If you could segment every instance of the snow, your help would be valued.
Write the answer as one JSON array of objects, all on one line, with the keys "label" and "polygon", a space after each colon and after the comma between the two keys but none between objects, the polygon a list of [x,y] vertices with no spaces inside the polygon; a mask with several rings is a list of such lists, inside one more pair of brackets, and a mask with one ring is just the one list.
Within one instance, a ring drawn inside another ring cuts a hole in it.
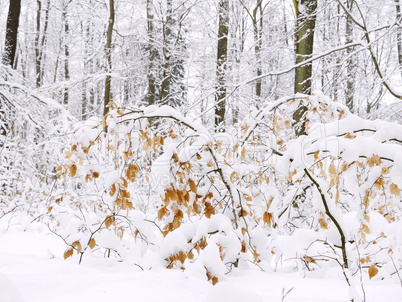
[{"label": "snow", "polygon": [[[261,302],[282,301],[282,296],[292,289],[283,301],[291,302],[332,301],[348,301],[348,287],[343,279],[301,277],[297,274],[264,273],[256,269],[236,269],[215,286],[200,278],[194,277],[194,274],[177,270],[167,270],[156,266],[146,271],[128,261],[119,262],[112,258],[106,259],[87,255],[82,264],[77,265],[77,258],[61,259],[65,248],[64,244],[57,236],[34,230],[21,231],[18,226],[5,231],[5,225],[0,232],[0,302],[42,302],[93,301],[102,302],[131,300],[153,302],[182,302],[186,301],[201,302],[227,301],[236,302]],[[367,301],[400,301],[401,289],[399,284],[375,281],[370,281],[365,287]]]}]

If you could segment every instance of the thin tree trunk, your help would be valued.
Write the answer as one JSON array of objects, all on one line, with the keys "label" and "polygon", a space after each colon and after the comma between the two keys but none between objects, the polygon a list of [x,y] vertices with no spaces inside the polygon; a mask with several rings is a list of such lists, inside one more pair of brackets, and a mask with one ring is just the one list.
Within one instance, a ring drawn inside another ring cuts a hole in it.
[{"label": "thin tree trunk", "polygon": [[[241,59],[244,49],[245,37],[245,32],[246,23],[245,12],[243,2],[240,7],[237,3],[239,2],[234,2],[232,7],[233,7],[231,12],[234,16],[235,28],[231,33],[231,38],[232,44],[231,48],[233,53],[232,52],[232,56],[236,63],[234,71],[234,82],[240,82],[242,76],[240,67]],[[238,92],[233,92],[233,104],[231,104],[232,112],[232,124],[236,124],[239,122],[240,98]]]},{"label": "thin tree trunk", "polygon": [[9,9],[6,28],[6,32],[4,52],[2,60],[4,64],[9,66],[14,67],[15,63],[16,51],[18,39],[18,32],[19,22],[21,7],[21,0],[10,0]]},{"label": "thin tree trunk", "polygon": [[108,113],[109,109],[108,104],[112,101],[111,90],[111,77],[110,73],[112,69],[112,52],[111,54],[112,46],[112,40],[113,30],[115,19],[115,15],[114,0],[109,0],[109,11],[110,13],[108,21],[107,38],[106,46],[105,48],[107,64],[107,74],[105,83],[104,104],[104,109],[103,114],[105,115]]},{"label": "thin tree trunk", "polygon": [[172,77],[171,72],[172,62],[172,42],[173,44],[172,27],[174,22],[173,17],[173,5],[172,0],[166,0],[167,9],[166,16],[166,21],[164,25],[163,34],[163,54],[164,58],[163,73],[161,85],[159,95],[159,99],[161,103],[169,103],[169,99],[171,96],[171,83]]},{"label": "thin tree trunk", "polygon": [[43,32],[41,33],[42,8],[42,0],[37,0],[37,12],[35,44],[35,83],[37,88],[43,85],[43,81],[44,73],[43,66],[44,50],[47,34],[49,19],[50,1],[47,1],[45,12],[44,22],[43,27]]},{"label": "thin tree trunk", "polygon": [[217,54],[217,59],[216,74],[217,78],[215,98],[215,126],[217,127],[224,122],[225,118],[226,110],[226,96],[227,98],[226,78],[227,56],[228,50],[227,48],[228,44],[229,22],[229,17],[228,13],[229,9],[229,4],[228,0],[220,0],[219,3],[218,39]]},{"label": "thin tree trunk", "polygon": [[[257,0],[256,6],[253,11],[253,17],[252,19],[254,35],[254,44],[255,42],[254,50],[256,58],[256,74],[259,78],[262,74],[262,63],[261,56],[262,42],[263,20],[263,15],[262,0]],[[262,95],[262,81],[260,78],[256,81],[255,92],[256,96],[259,101]]]},{"label": "thin tree trunk", "polygon": [[[354,112],[354,74],[355,68],[354,64],[354,59],[350,56],[353,51],[353,47],[346,48],[346,53],[348,57],[346,62],[347,64],[347,70],[346,93],[346,106],[351,110],[349,111]],[[353,22],[348,14],[346,16],[346,44],[353,42]],[[349,0],[347,4],[349,10],[352,11],[354,2],[354,0]]]},{"label": "thin tree trunk", "polygon": [[[64,7],[63,13],[64,29],[64,81],[68,81],[70,77],[69,64],[69,47],[68,43],[67,38],[69,34],[69,26],[67,14],[68,8],[68,2],[67,2]],[[63,104],[68,107],[68,103],[69,97],[68,88],[64,88],[63,99]]]},{"label": "thin tree trunk", "polygon": [[[398,57],[398,61],[400,68],[401,76],[402,74],[402,32],[400,28],[400,26],[397,31],[397,41]],[[401,6],[400,1],[401,0],[395,0],[396,4],[396,17],[398,22],[402,22]]]},{"label": "thin tree trunk", "polygon": [[147,0],[147,32],[149,41],[148,42],[148,76],[147,74],[148,82],[148,93],[147,97],[148,101],[148,105],[152,105],[155,104],[156,93],[156,89],[155,62],[157,55],[157,51],[155,47],[154,34],[154,21],[153,4],[153,0]]},{"label": "thin tree trunk", "polygon": [[40,78],[41,72],[40,51],[39,46],[41,27],[41,16],[42,4],[41,0],[37,0],[37,7],[36,22],[36,26],[35,47],[35,81],[36,87],[40,87],[41,86],[41,82]]}]

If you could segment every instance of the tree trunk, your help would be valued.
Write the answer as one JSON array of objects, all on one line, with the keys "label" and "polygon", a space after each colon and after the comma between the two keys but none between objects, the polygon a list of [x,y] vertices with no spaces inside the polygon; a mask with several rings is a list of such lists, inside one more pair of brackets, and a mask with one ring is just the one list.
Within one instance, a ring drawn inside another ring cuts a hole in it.
[{"label": "tree trunk", "polygon": [[[64,31],[64,80],[67,81],[70,79],[69,62],[69,43],[68,39],[69,31],[69,26],[67,14],[69,1],[65,3],[63,10]],[[63,99],[63,104],[68,107],[68,103],[69,97],[68,88],[64,88]]]},{"label": "tree trunk", "polygon": [[18,32],[19,20],[21,8],[21,0],[10,0],[8,17],[7,20],[6,31],[5,44],[3,58],[3,64],[14,67],[18,37]]},{"label": "tree trunk", "polygon": [[[295,48],[296,64],[300,64],[312,57],[313,50],[315,26],[317,6],[317,0],[293,0],[296,16]],[[312,84],[312,63],[309,63],[302,65],[295,68],[295,78],[294,93],[311,94]],[[305,118],[305,114],[307,111],[307,106],[302,105],[294,112],[293,116],[295,131],[295,135],[299,136],[307,133],[305,128],[307,120]]]},{"label": "tree trunk", "polygon": [[[256,76],[259,77],[262,75],[262,63],[261,56],[262,42],[263,20],[263,15],[262,0],[257,0],[256,6],[253,11],[253,15],[252,19],[254,36],[254,50],[256,58]],[[260,100],[262,95],[262,79],[257,79],[255,86],[255,93],[258,100]]]},{"label": "tree trunk", "polygon": [[[397,31],[397,41],[398,57],[398,61],[400,68],[401,76],[402,74],[402,33],[400,27],[399,27]],[[401,9],[400,0],[395,0],[396,4],[396,17],[398,22],[402,22],[402,18]]]},{"label": "tree trunk", "polygon": [[[354,76],[355,68],[355,59],[350,56],[353,51],[353,47],[349,47],[346,51],[348,57],[346,63],[347,68],[346,95],[346,106],[351,110],[349,111],[354,112],[354,84],[355,80]],[[353,43],[353,22],[351,19],[350,15],[346,14],[346,43]],[[349,11],[352,11],[354,0],[348,0],[347,5]]]},{"label": "tree trunk", "polygon": [[42,0],[37,0],[37,6],[36,25],[35,48],[35,83],[37,88],[43,85],[43,80],[44,72],[42,64],[43,59],[44,55],[44,48],[47,35],[48,24],[50,5],[50,1],[47,1],[45,12],[44,22],[43,27],[43,32],[41,32],[42,10]]},{"label": "tree trunk", "polygon": [[172,0],[167,0],[166,3],[167,8],[166,15],[166,22],[164,23],[163,34],[163,55],[164,59],[163,68],[162,78],[159,95],[159,99],[161,104],[165,103],[169,103],[168,100],[171,95],[171,83],[172,77],[171,72],[172,62],[172,43],[174,38],[172,34],[172,27],[174,22],[173,17],[173,5]]},{"label": "tree trunk", "polygon": [[229,4],[228,0],[219,0],[219,6],[218,37],[216,74],[217,78],[215,98],[215,126],[217,127],[225,121],[227,91],[226,86],[226,72],[228,45],[229,21]]},{"label": "tree trunk", "polygon": [[35,47],[35,81],[36,87],[40,87],[41,85],[40,74],[41,76],[41,68],[40,55],[41,49],[40,51],[39,46],[41,27],[41,17],[42,5],[41,0],[37,0],[37,7],[36,22],[36,26]]},{"label": "tree trunk", "polygon": [[157,51],[155,47],[154,26],[153,0],[147,0],[147,23],[148,45],[148,73],[147,77],[148,81],[148,94],[147,92],[148,105],[152,105],[155,104],[156,92],[156,78],[155,74],[156,70],[155,66],[155,62],[157,58]]},{"label": "tree trunk", "polygon": [[110,13],[108,21],[107,38],[106,46],[105,48],[107,64],[107,73],[105,84],[104,105],[104,109],[103,114],[105,115],[108,113],[109,109],[108,104],[112,101],[111,90],[111,77],[110,73],[112,69],[112,56],[111,52],[112,48],[112,38],[113,30],[115,19],[115,15],[114,0],[109,0],[109,13]]},{"label": "tree trunk", "polygon": [[[299,64],[311,58],[313,51],[314,38],[317,4],[317,0],[293,0],[295,8],[297,21],[296,22],[295,44],[296,64]],[[312,63],[309,63],[295,68],[295,79],[294,94],[298,93],[311,94],[312,80],[311,82],[312,72]]]}]

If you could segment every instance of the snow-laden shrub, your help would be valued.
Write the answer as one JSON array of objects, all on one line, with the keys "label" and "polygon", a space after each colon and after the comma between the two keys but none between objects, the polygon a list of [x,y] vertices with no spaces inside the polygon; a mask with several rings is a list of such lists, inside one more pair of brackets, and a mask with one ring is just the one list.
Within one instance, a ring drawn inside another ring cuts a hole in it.
[{"label": "snow-laden shrub", "polygon": [[[402,185],[400,177],[401,126],[378,121],[365,121],[349,113],[343,106],[317,93],[312,96],[297,96],[263,104],[260,109],[252,109],[242,123],[230,128],[224,133],[215,133],[169,107],[122,108],[111,102],[109,114],[101,121],[91,120],[79,126],[71,136],[64,164],[58,168],[59,181],[65,185],[54,194],[51,214],[55,219],[48,225],[70,245],[64,256],[68,258],[76,251],[82,256],[88,251],[113,253],[122,259],[128,259],[136,250],[136,264],[145,266],[149,257],[156,259],[167,268],[177,268],[200,274],[215,284],[236,266],[254,263],[264,270],[298,270],[306,273],[339,269],[350,285],[356,273],[366,278],[381,278],[397,276],[401,268],[400,195]],[[307,134],[296,138],[294,116],[300,105],[308,109],[302,117]]]},{"label": "snow-laden shrub", "polygon": [[[15,72],[4,66],[0,65],[0,192],[0,217],[7,215],[11,216],[15,213],[28,213],[33,216],[38,215],[46,205],[46,201],[51,193],[56,177],[56,168],[59,164],[63,156],[65,141],[63,136],[68,130],[70,123],[73,119],[64,108],[53,100],[40,96],[34,91],[21,84],[23,80]],[[33,218],[25,215],[20,215],[21,220],[14,223],[31,223]]]}]

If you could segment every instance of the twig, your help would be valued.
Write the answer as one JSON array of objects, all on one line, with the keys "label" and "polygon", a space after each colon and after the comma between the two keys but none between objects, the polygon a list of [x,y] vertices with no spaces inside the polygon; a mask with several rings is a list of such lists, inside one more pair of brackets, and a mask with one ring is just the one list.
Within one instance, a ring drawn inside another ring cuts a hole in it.
[{"label": "twig", "polygon": [[332,214],[329,209],[328,204],[325,197],[323,192],[320,186],[317,182],[312,176],[306,168],[304,168],[304,171],[310,180],[311,180],[318,190],[320,194],[325,210],[325,212],[327,215],[335,225],[340,235],[341,239],[341,247],[344,265],[345,268],[348,268],[348,262],[346,250],[346,241],[344,233],[341,227],[338,222]]}]

